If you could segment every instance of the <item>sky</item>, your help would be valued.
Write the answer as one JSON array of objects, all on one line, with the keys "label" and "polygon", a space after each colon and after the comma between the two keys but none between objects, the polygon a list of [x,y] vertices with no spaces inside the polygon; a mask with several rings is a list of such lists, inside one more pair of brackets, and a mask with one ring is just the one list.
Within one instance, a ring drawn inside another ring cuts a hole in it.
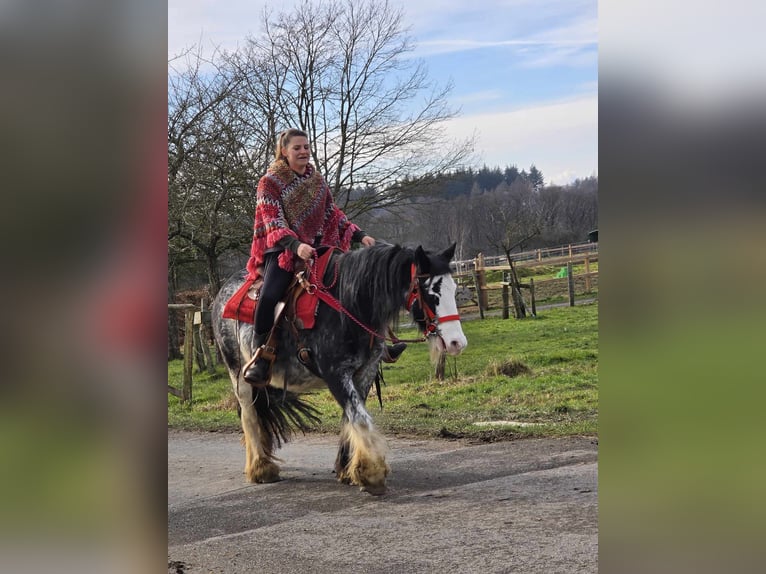
[{"label": "sky", "polygon": [[[446,135],[457,140],[476,135],[474,168],[512,166],[527,169],[533,164],[543,172],[546,184],[567,184],[575,179],[598,175],[598,6],[596,0],[484,0],[480,3],[461,0],[389,0],[390,6],[402,9],[403,19],[416,48],[410,56],[422,60],[428,71],[429,78],[441,85],[451,81],[454,87],[447,101],[460,115],[446,124]],[[219,47],[232,50],[249,35],[260,35],[265,5],[275,12],[300,4],[292,0],[276,2],[256,0],[168,0],[168,52],[170,58],[192,44],[201,44],[203,51]]]}]

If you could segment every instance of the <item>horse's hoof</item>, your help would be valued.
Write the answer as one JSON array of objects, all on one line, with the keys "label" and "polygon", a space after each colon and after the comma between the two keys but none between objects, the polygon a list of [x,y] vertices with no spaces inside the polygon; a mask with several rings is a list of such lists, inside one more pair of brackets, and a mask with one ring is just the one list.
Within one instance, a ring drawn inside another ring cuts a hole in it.
[{"label": "horse's hoof", "polygon": [[276,476],[270,476],[259,478],[254,482],[261,484],[280,482],[283,479],[278,475],[274,475]]},{"label": "horse's hoof", "polygon": [[368,493],[375,496],[379,496],[385,494],[387,491],[387,486],[384,484],[380,485],[364,485],[360,487],[360,491]]},{"label": "horse's hoof", "polygon": [[246,471],[248,480],[253,483],[272,483],[281,480],[279,475],[280,471],[279,466],[271,462],[266,463],[258,463]]}]

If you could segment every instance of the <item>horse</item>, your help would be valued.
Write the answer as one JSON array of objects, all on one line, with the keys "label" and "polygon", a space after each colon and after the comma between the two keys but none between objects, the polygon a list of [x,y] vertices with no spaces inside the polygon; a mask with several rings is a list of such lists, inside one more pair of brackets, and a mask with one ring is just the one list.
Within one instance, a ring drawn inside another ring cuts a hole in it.
[{"label": "horse", "polygon": [[290,439],[296,430],[305,432],[319,421],[316,410],[299,396],[303,393],[327,387],[342,410],[340,443],[335,464],[336,477],[340,482],[355,485],[372,494],[384,494],[390,468],[386,460],[386,444],[365,405],[386,348],[387,334],[397,325],[400,312],[407,307],[422,336],[420,340],[427,340],[433,357],[441,353],[459,355],[468,344],[461,325],[455,299],[456,285],[449,268],[455,249],[455,244],[441,252],[379,243],[371,247],[343,252],[335,249],[323,277],[315,276],[305,289],[322,295],[315,312],[315,323],[312,329],[300,329],[283,313],[277,324],[277,351],[268,385],[257,388],[243,379],[243,368],[253,355],[254,324],[223,317],[224,305],[244,283],[247,274],[243,269],[225,282],[211,305],[213,332],[229,374],[238,403],[246,455],[245,477],[251,483],[270,483],[280,479],[275,451]]}]

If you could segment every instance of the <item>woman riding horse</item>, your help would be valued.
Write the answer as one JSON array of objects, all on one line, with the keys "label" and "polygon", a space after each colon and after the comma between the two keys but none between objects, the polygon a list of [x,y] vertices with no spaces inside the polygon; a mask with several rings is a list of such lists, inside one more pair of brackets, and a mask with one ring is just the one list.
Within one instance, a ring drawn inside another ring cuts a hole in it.
[{"label": "woman riding horse", "polygon": [[[292,280],[297,258],[307,262],[315,256],[317,246],[326,245],[348,251],[352,242],[359,242],[366,247],[374,246],[375,240],[350,221],[334,202],[328,185],[323,177],[309,161],[311,154],[307,133],[297,129],[289,129],[280,133],[276,141],[275,160],[258,183],[251,256],[247,264],[248,281],[255,281],[259,276],[263,279],[255,315],[254,360],[245,367],[244,378],[247,382],[257,385],[265,384],[275,349],[266,347],[265,343],[273,326],[275,308]],[[394,358],[404,349],[401,345],[389,352]]]}]

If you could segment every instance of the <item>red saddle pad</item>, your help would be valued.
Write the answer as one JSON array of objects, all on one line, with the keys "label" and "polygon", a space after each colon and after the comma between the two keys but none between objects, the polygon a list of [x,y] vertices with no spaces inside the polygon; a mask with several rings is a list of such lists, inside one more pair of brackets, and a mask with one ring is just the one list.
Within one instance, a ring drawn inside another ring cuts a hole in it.
[{"label": "red saddle pad", "polygon": [[[255,312],[257,301],[247,295],[256,280],[248,279],[235,293],[226,304],[223,311],[223,317],[249,323],[254,323]],[[314,294],[310,294],[304,290],[296,302],[296,327],[300,329],[310,329],[314,327],[319,298]],[[316,273],[319,277],[323,277],[326,268],[333,253],[334,249],[328,249],[315,261]]]}]

